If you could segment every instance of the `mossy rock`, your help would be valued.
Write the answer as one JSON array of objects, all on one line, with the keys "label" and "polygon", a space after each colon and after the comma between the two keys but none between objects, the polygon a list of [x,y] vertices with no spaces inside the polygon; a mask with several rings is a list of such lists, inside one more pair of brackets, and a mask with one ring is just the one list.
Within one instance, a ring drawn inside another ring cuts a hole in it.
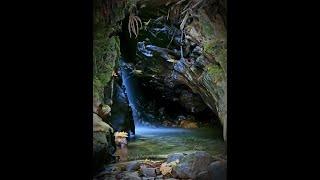
[{"label": "mossy rock", "polygon": [[93,114],[93,122],[94,126],[93,137],[93,160],[94,172],[98,171],[101,167],[102,168],[105,163],[110,163],[113,159],[113,155],[115,151],[114,134],[113,135],[114,131],[113,128],[104,122],[103,121],[100,117],[95,114]]},{"label": "mossy rock", "polygon": [[202,9],[200,13],[201,17],[199,20],[199,22],[201,29],[201,33],[205,38],[206,39],[213,39],[214,37],[215,32],[214,31],[214,27],[211,21],[204,11]]},{"label": "mossy rock", "polygon": [[220,65],[214,64],[212,64],[208,66],[207,69],[207,73],[210,77],[214,77],[221,76],[223,74],[223,70]]},{"label": "mossy rock", "polygon": [[101,102],[103,98],[103,90],[104,86],[101,82],[97,77],[94,77],[93,82],[93,96],[97,98],[97,100]]},{"label": "mossy rock", "polygon": [[204,151],[197,151],[186,154],[182,153],[175,153],[171,155],[167,156],[169,157],[167,158],[173,161],[177,159],[179,160],[179,162],[173,169],[173,174],[175,178],[187,179],[192,178],[190,179],[195,179],[200,172],[206,171],[211,162],[215,161],[214,160],[209,153],[208,153]]},{"label": "mossy rock", "polygon": [[220,64],[226,76],[227,72],[227,50],[226,46],[225,41],[219,39],[215,39],[205,42],[204,47],[204,55],[210,59],[214,59],[215,62]]},{"label": "mossy rock", "polygon": [[105,87],[111,79],[112,73],[114,68],[118,66],[120,55],[120,40],[118,36],[106,37],[106,34],[107,28],[101,27],[96,31],[95,35],[93,47],[93,58],[94,62],[93,81],[93,94],[101,100],[103,99],[104,86]]}]

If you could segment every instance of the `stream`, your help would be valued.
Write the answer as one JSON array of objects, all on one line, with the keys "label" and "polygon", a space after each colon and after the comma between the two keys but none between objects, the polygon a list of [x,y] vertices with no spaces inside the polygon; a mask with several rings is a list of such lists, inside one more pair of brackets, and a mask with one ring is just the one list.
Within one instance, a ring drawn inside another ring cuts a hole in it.
[{"label": "stream", "polygon": [[128,160],[151,159],[157,159],[166,158],[167,155],[173,153],[193,151],[206,151],[212,155],[212,156],[216,156],[224,153],[224,145],[221,135],[221,130],[216,128],[202,128],[194,129],[172,128],[163,128],[141,127],[136,127],[136,137],[129,141],[128,148]]}]

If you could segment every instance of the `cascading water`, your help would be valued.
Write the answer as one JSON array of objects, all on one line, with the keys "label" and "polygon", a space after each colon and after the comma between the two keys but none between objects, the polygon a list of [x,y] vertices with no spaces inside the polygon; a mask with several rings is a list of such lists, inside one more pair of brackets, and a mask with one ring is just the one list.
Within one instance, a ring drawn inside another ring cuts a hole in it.
[{"label": "cascading water", "polygon": [[141,98],[142,98],[141,94],[137,90],[137,84],[135,79],[133,75],[133,71],[131,67],[130,69],[130,64],[126,63],[124,58],[121,58],[120,61],[120,68],[123,85],[125,86],[125,90],[128,98],[129,104],[132,110],[132,115],[136,126],[141,124],[141,115],[140,111],[139,102],[141,102]]}]

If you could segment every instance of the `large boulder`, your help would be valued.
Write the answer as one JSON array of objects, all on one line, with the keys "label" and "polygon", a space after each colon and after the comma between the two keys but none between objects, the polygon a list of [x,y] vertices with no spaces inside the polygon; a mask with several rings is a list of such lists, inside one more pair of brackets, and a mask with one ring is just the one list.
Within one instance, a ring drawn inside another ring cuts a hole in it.
[{"label": "large boulder", "polygon": [[195,179],[199,174],[207,170],[208,166],[215,160],[211,157],[211,155],[204,151],[194,151],[196,152],[186,153],[176,153],[169,155],[167,161],[168,163],[179,159],[179,163],[176,164],[178,165],[174,167],[173,170],[172,174],[173,174],[175,178],[187,179],[192,178],[190,179]]},{"label": "large boulder", "polygon": [[221,160],[223,161],[217,161],[213,162],[209,165],[208,170],[209,179],[216,180],[226,180],[227,170],[227,161],[225,160]]},{"label": "large boulder", "polygon": [[196,180],[226,180],[227,178],[227,161],[225,160],[219,160],[211,163],[208,167],[206,171],[201,172],[197,175]]},{"label": "large boulder", "polygon": [[195,179],[198,180],[226,180],[227,178],[227,161],[225,160],[218,160],[213,162],[209,165],[207,170],[205,171],[200,172],[196,177]]},{"label": "large boulder", "polygon": [[113,134],[114,132],[112,127],[103,121],[101,117],[96,114],[93,114],[93,173],[97,173],[101,168],[103,168],[104,164],[112,162],[114,158],[113,157],[115,150],[114,136]]},{"label": "large boulder", "polygon": [[139,180],[143,179],[139,176],[138,172],[124,172],[123,175],[124,176],[120,179],[127,180]]}]

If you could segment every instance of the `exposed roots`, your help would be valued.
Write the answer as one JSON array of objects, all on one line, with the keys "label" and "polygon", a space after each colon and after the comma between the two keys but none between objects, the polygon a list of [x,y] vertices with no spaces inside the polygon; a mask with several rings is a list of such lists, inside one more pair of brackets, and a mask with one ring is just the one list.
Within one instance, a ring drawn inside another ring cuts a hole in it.
[{"label": "exposed roots", "polygon": [[[140,18],[139,17],[132,14],[129,15],[128,29],[130,38],[131,38],[131,33],[132,31],[135,36],[135,38],[137,38],[139,33],[139,29],[142,28],[142,22]],[[140,24],[140,28],[139,26]]]}]

